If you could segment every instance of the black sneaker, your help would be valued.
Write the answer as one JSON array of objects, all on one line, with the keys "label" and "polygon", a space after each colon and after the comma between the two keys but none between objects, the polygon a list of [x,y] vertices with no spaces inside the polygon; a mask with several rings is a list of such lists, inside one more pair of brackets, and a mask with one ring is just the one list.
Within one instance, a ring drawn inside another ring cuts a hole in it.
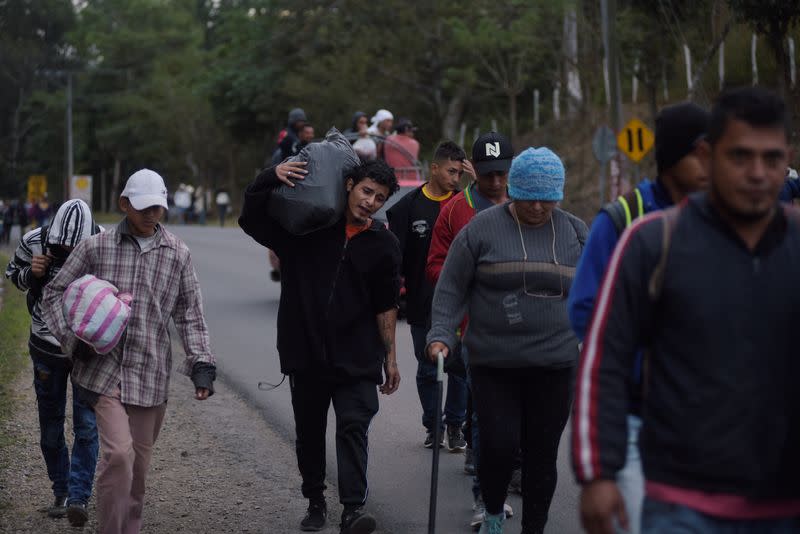
[{"label": "black sneaker", "polygon": [[376,521],[374,517],[364,511],[360,508],[346,508],[342,513],[340,529],[340,534],[369,534],[375,531],[376,527]]},{"label": "black sneaker", "polygon": [[303,531],[319,531],[323,529],[327,522],[327,509],[325,499],[321,500],[311,500],[306,514],[300,525],[300,529]]},{"label": "black sneaker", "polygon": [[522,496],[522,468],[517,468],[513,470],[511,479],[509,485],[508,489],[508,493],[516,493]]},{"label": "black sneaker", "polygon": [[[425,448],[432,448],[434,439],[434,431],[427,431],[425,440],[423,444]],[[446,436],[442,432],[442,442],[440,443],[440,447],[444,446],[446,440]]]},{"label": "black sneaker", "polygon": [[66,513],[67,497],[65,496],[56,496],[54,500],[54,504],[48,508],[47,508],[46,512],[49,517],[55,518],[59,518],[64,517]]},{"label": "black sneaker", "polygon": [[76,501],[70,502],[66,509],[66,515],[69,522],[72,527],[83,527],[88,520],[88,512],[86,503]]},{"label": "black sneaker", "polygon": [[465,452],[464,470],[465,474],[470,475],[474,475],[475,471],[474,456],[473,449],[467,448]]},{"label": "black sneaker", "polygon": [[448,425],[446,435],[446,446],[450,452],[459,452],[463,451],[468,447],[460,425]]}]

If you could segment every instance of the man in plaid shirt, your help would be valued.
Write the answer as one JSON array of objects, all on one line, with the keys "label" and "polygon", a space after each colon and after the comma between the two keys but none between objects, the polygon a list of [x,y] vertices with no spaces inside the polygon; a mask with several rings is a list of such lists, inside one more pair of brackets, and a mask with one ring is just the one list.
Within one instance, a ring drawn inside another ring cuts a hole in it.
[{"label": "man in plaid shirt", "polygon": [[[101,455],[96,486],[99,529],[100,534],[137,534],[141,528],[146,476],[154,445],[164,418],[172,361],[168,319],[173,320],[183,342],[186,358],[178,367],[179,371],[190,376],[196,388],[195,398],[202,401],[212,394],[216,367],[203,314],[200,289],[187,245],[158,224],[167,206],[167,190],[160,175],[144,168],[129,177],[118,204],[126,216],[116,228],[84,240],[76,247],[59,273],[45,289],[42,308],[45,321],[65,352],[74,356],[73,380],[95,409],[101,446]],[[95,353],[69,329],[62,311],[63,294],[69,283],[86,274],[92,274],[133,295],[130,319],[123,339],[111,353],[102,356]]]}]

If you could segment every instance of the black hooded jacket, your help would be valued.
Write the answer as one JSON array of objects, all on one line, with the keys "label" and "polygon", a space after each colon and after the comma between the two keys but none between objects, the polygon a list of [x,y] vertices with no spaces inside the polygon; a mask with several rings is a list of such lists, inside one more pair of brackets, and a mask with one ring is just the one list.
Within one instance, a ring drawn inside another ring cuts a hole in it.
[{"label": "black hooded jacket", "polygon": [[382,366],[387,354],[378,329],[376,316],[398,305],[400,253],[397,239],[381,224],[373,222],[370,228],[346,241],[344,217],[331,227],[302,236],[295,236],[285,231],[268,213],[269,195],[279,184],[274,167],[263,171],[247,189],[239,224],[245,232],[261,244],[275,251],[281,262],[281,295],[278,316],[278,349],[282,372],[287,375],[312,372],[338,379],[365,379],[382,383]]}]

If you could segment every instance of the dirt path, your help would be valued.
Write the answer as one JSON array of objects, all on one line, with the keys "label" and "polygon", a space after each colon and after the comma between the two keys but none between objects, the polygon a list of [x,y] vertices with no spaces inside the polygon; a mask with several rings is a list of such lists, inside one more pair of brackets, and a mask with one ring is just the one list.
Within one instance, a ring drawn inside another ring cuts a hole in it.
[{"label": "dirt path", "polygon": [[[217,393],[205,402],[192,400],[193,388],[188,378],[174,373],[165,423],[157,443],[149,477],[142,533],[276,533],[299,532],[298,523],[305,510],[306,503],[300,495],[294,453],[287,439],[268,427],[260,415],[222,383],[217,383]],[[70,528],[66,519],[50,519],[40,510],[52,502],[52,493],[38,445],[38,423],[29,364],[11,389],[18,408],[12,420],[0,426],[0,432],[12,439],[12,445],[0,451],[0,532],[12,534],[43,534],[81,531]],[[332,524],[325,532],[331,534],[338,532],[339,505],[335,501],[335,487],[328,494]],[[90,521],[82,532],[96,531],[94,496],[90,505]],[[71,443],[71,428],[68,428],[68,443]]]}]

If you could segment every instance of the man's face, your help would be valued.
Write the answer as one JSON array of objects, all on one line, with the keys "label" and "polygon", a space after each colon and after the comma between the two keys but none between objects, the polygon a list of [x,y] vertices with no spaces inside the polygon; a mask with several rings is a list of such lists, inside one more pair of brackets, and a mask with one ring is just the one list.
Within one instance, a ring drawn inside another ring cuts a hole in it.
[{"label": "man's face", "polygon": [[379,123],[379,129],[383,132],[391,132],[393,127],[393,119],[385,119]]},{"label": "man's face", "polygon": [[699,191],[704,191],[708,189],[710,185],[709,171],[708,146],[705,141],[701,141],[699,145],[691,152],[678,161],[666,174],[668,179],[671,180],[678,192],[683,196]]},{"label": "man's face", "polygon": [[514,199],[514,208],[521,223],[535,227],[543,225],[549,221],[553,211],[558,202],[552,201],[528,200],[518,200]]},{"label": "man's face", "polygon": [[785,132],[781,127],[754,127],[741,120],[730,119],[722,136],[711,149],[711,181],[712,197],[728,215],[743,221],[758,221],[770,215],[783,185],[787,166],[791,155]]},{"label": "man's face", "polygon": [[477,177],[477,183],[478,189],[481,195],[490,200],[498,200],[504,198],[506,194],[508,179],[508,171],[493,171],[486,174],[479,174]]},{"label": "man's face", "polygon": [[372,179],[368,177],[355,184],[352,179],[347,179],[348,203],[348,210],[350,214],[350,219],[357,224],[362,224],[383,206],[389,196],[389,190],[388,186],[379,184]]},{"label": "man's face", "polygon": [[313,127],[309,125],[306,125],[301,132],[300,137],[300,141],[306,144],[310,143],[313,139],[315,133]]},{"label": "man's face", "polygon": [[458,186],[463,173],[463,165],[461,161],[447,159],[435,161],[431,164],[431,181],[436,183],[442,189],[446,191],[454,191]]},{"label": "man's face", "polygon": [[131,233],[136,236],[141,237],[149,237],[154,234],[157,225],[161,219],[165,211],[163,207],[158,205],[149,207],[143,210],[135,210],[126,197],[120,197],[119,205],[121,210],[125,213]]}]

